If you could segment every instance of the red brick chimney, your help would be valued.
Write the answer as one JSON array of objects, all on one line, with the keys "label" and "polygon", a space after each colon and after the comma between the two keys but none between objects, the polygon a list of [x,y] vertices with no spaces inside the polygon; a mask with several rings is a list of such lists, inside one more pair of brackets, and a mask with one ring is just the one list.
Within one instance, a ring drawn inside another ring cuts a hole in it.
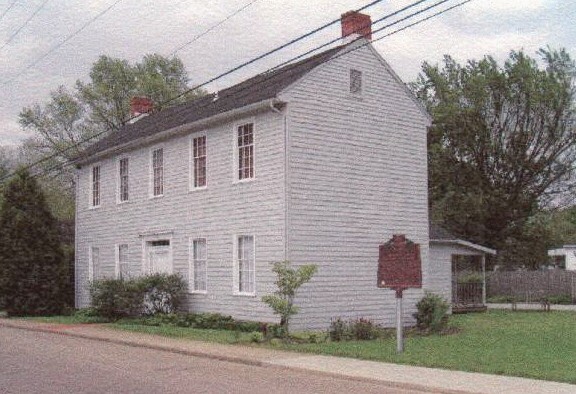
[{"label": "red brick chimney", "polygon": [[130,118],[136,117],[140,115],[147,114],[152,111],[153,107],[153,102],[150,98],[144,97],[140,97],[136,96],[131,99],[130,104]]},{"label": "red brick chimney", "polygon": [[371,24],[372,24],[370,15],[363,14],[355,11],[350,11],[341,15],[341,22],[342,38],[354,39],[362,35],[365,39],[371,40],[372,36]]}]

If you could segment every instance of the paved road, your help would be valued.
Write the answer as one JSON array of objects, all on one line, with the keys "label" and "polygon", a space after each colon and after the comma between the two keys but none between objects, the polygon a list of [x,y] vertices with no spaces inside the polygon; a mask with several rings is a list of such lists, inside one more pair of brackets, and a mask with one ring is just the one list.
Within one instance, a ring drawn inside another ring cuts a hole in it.
[{"label": "paved road", "polygon": [[351,380],[310,372],[271,367],[260,367],[129,346],[52,334],[0,327],[0,393],[189,393],[385,393],[397,393],[404,394],[417,392],[365,381]]}]

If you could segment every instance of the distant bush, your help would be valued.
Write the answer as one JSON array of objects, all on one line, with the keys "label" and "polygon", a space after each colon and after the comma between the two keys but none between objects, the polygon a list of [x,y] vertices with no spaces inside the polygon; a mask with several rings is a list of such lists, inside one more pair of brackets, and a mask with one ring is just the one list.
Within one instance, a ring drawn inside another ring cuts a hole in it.
[{"label": "distant bush", "polygon": [[559,295],[553,295],[544,297],[546,301],[552,304],[567,305],[571,305],[573,302],[572,298],[570,294],[563,294]]},{"label": "distant bush", "polygon": [[449,305],[445,299],[438,295],[430,293],[428,293],[416,304],[417,312],[413,314],[417,321],[416,327],[421,331],[429,333],[429,332],[436,333],[442,332],[447,326]]},{"label": "distant bush", "polygon": [[492,296],[487,298],[487,302],[490,303],[510,303],[517,302],[520,300],[516,297],[512,296]]},{"label": "distant bush", "polygon": [[352,337],[351,331],[348,323],[340,318],[337,318],[332,320],[329,328],[328,333],[330,340],[336,342],[347,340],[350,340]]},{"label": "distant bush", "polygon": [[91,285],[90,291],[92,298],[92,307],[98,315],[111,320],[115,320],[125,317],[145,315],[152,316],[162,313],[174,313],[181,304],[185,296],[187,285],[183,278],[177,274],[155,274],[129,279],[102,279],[94,281]]}]

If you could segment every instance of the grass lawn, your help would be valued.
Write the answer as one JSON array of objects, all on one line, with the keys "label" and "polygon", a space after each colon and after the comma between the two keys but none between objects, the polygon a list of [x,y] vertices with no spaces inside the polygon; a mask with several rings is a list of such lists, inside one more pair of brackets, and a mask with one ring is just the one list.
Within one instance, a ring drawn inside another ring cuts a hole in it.
[{"label": "grass lawn", "polygon": [[576,312],[527,312],[491,311],[483,314],[455,315],[451,317],[452,324],[460,329],[460,333],[443,336],[414,336],[406,339],[404,354],[397,355],[395,339],[333,343],[289,345],[283,345],[286,349],[388,362],[484,373],[527,377],[531,378],[576,383]]},{"label": "grass lawn", "polygon": [[[265,346],[287,350],[348,357],[388,362],[484,373],[517,376],[576,384],[576,312],[514,312],[501,310],[484,313],[451,316],[451,324],[459,329],[458,333],[449,335],[413,336],[406,338],[404,354],[397,355],[395,337],[370,341],[326,342],[315,344],[277,344],[264,343],[256,346]],[[231,331],[149,326],[121,322],[107,325],[114,328],[165,336],[223,343],[250,343],[251,333],[237,334]],[[71,324],[81,322],[73,317],[41,318],[42,321]]]}]

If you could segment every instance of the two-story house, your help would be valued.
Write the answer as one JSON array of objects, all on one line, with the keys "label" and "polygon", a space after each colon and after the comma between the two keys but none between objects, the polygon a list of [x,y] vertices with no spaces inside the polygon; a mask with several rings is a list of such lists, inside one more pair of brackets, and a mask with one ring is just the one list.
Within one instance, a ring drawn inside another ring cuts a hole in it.
[{"label": "two-story house", "polygon": [[[405,292],[405,311],[408,318],[425,289],[443,287],[430,275],[428,222],[426,129],[431,120],[395,73],[370,44],[370,16],[352,12],[342,15],[343,35],[349,42],[285,67],[259,75],[227,89],[163,111],[154,112],[93,144],[77,163],[76,304],[81,307],[89,306],[89,281],[102,276],[137,275],[148,272],[180,272],[189,282],[188,309],[197,312],[219,312],[244,320],[278,321],[270,308],[261,302],[261,296],[275,291],[275,276],[271,270],[274,261],[289,260],[295,265],[313,263],[320,269],[311,282],[301,288],[297,302],[301,309],[292,322],[295,329],[325,329],[333,318],[365,317],[387,325],[394,325],[395,291],[376,288],[379,245],[399,233],[420,244],[424,287]],[[358,29],[364,37],[351,40]]]}]

